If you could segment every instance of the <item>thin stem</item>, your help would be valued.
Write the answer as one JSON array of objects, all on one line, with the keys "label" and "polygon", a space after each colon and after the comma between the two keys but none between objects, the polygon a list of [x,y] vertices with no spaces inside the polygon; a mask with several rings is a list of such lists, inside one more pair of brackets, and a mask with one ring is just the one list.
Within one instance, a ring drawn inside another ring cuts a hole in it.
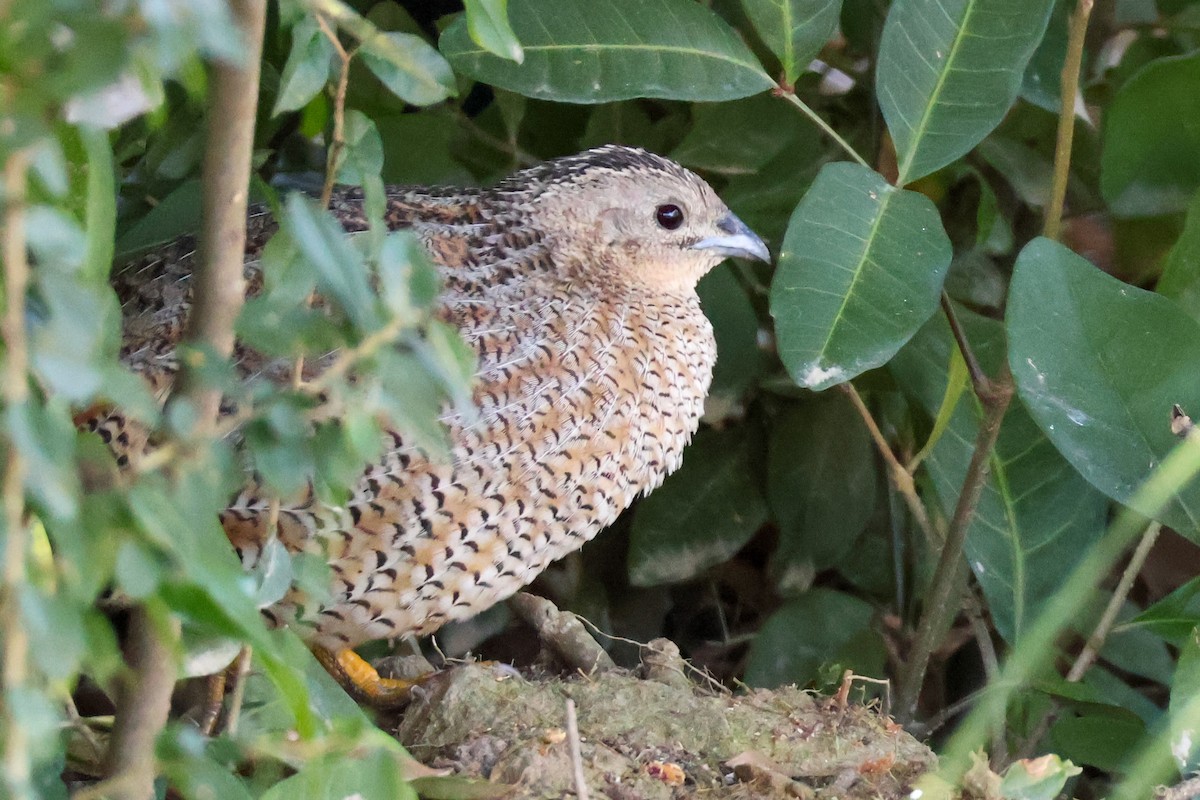
[{"label": "thin stem", "polygon": [[958,607],[949,601],[961,592],[961,562],[966,536],[990,469],[990,458],[1013,394],[1011,375],[1006,369],[1000,378],[993,383],[990,397],[984,401],[985,412],[965,478],[933,578],[906,671],[901,677],[898,695],[898,716],[902,719],[912,719],[932,653],[940,642],[949,623]]},{"label": "thin stem", "polygon": [[953,336],[966,365],[973,389],[977,397],[986,402],[986,398],[992,393],[993,387],[990,379],[983,370],[969,342],[948,294],[943,291],[941,297],[941,306],[949,324]]},{"label": "thin stem", "polygon": [[798,98],[793,90],[788,87],[778,85],[773,92],[795,106],[816,125],[823,132],[835,142],[850,158],[866,168],[871,168],[867,161],[819,115],[810,107]]},{"label": "thin stem", "polygon": [[841,389],[849,398],[863,420],[876,447],[886,463],[893,484],[904,500],[914,518],[931,546],[936,547],[942,540],[942,536],[937,532],[930,519],[927,511],[917,492],[912,475],[897,458],[865,403],[851,382],[840,384]]},{"label": "thin stem", "polygon": [[1116,619],[1161,531],[1162,524],[1155,522],[1147,526],[1119,581],[1101,618],[1068,673],[1067,678],[1068,682],[1078,682],[1096,660],[1105,642],[1115,623]]},{"label": "thin stem", "polygon": [[[3,178],[4,194],[3,221],[0,236],[3,258],[5,307],[0,327],[5,347],[2,394],[6,410],[13,411],[28,400],[28,356],[25,325],[25,301],[29,278],[25,231],[27,182],[30,154],[24,150],[10,155],[5,164]],[[10,440],[7,444],[2,485],[4,524],[4,548],[3,583],[0,587],[0,623],[3,627],[3,689],[6,697],[22,687],[27,679],[28,636],[19,607],[19,598],[25,576],[28,531],[24,519],[24,483],[28,467],[16,443]],[[28,743],[24,728],[9,709],[5,709],[3,756],[4,781],[13,798],[31,797]]]},{"label": "thin stem", "polygon": [[1061,95],[1051,191],[1044,222],[1043,235],[1052,239],[1059,238],[1068,182],[1075,123],[1075,100],[1079,84],[1086,30],[1093,6],[1093,0],[1079,0],[1069,20],[1067,48],[1061,75]]},{"label": "thin stem", "polygon": [[244,701],[246,685],[251,666],[252,650],[249,646],[243,646],[234,662],[233,673],[233,683],[230,695],[230,706],[225,727],[227,733],[231,736],[235,736],[238,729],[242,707]]}]

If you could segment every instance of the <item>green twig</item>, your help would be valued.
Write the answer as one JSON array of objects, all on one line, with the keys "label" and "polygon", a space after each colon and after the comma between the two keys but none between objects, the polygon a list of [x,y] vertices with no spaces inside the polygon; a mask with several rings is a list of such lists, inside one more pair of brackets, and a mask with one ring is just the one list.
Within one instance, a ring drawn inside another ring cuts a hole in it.
[{"label": "green twig", "polygon": [[823,132],[835,142],[852,159],[864,167],[871,168],[867,161],[819,115],[796,95],[793,88],[778,84],[773,91],[775,95],[783,98],[795,106],[816,125]]},{"label": "green twig", "polygon": [[1079,0],[1069,20],[1067,49],[1061,76],[1061,94],[1051,193],[1044,222],[1043,235],[1053,240],[1059,238],[1069,176],[1075,121],[1075,103],[1081,69],[1085,36],[1094,0]]},{"label": "green twig", "polygon": [[985,412],[958,500],[924,604],[924,609],[905,672],[900,678],[896,714],[903,720],[913,717],[932,653],[940,643],[949,624],[959,607],[950,601],[961,593],[964,574],[960,566],[966,537],[990,469],[991,454],[1013,394],[1011,375],[1006,368],[1001,376],[991,384],[990,394],[983,402]]},{"label": "green twig", "polygon": [[935,528],[929,517],[926,509],[917,492],[912,475],[897,458],[861,396],[850,381],[838,386],[847,395],[862,419],[877,449],[888,468],[888,473],[895,488],[900,494],[917,524],[931,547],[937,547],[944,537]]},{"label": "green twig", "polygon": [[[30,275],[25,236],[26,195],[30,153],[23,150],[11,154],[5,162],[3,176],[4,202],[0,244],[3,260],[5,308],[0,326],[5,347],[2,394],[6,409],[10,414],[28,401],[28,356],[25,326],[25,298]],[[24,517],[24,483],[28,467],[19,449],[10,437],[7,444],[2,484],[4,524],[3,583],[0,587],[0,623],[3,633],[3,694],[8,697],[23,687],[27,678],[28,636],[19,607],[19,595],[24,584],[28,533]],[[4,782],[12,798],[31,797],[28,743],[23,724],[8,707],[3,714],[3,758]]]}]

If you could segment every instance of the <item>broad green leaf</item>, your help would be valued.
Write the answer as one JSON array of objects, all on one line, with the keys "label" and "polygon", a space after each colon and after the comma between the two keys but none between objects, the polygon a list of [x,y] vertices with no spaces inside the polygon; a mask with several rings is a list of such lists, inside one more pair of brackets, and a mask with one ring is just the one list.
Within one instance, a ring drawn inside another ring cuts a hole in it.
[{"label": "broad green leaf", "polygon": [[967,153],[1000,123],[1019,92],[1025,68],[1041,39],[1054,1],[1050,0],[898,0],[891,6],[883,31],[876,70],[876,94],[896,147],[899,169],[898,186],[925,176]]},{"label": "broad green leaf", "polygon": [[1193,629],[1182,647],[1177,668],[1172,682],[1168,715],[1171,733],[1171,750],[1181,773],[1185,775],[1194,772],[1200,765],[1200,629]]},{"label": "broad green leaf", "polygon": [[771,292],[771,313],[775,320],[781,358],[795,381],[806,389],[823,390],[886,363],[936,310],[952,251],[935,208],[927,196],[893,187],[875,172],[850,162],[827,164],[793,213],[783,245]]},{"label": "broad green leaf", "polygon": [[1061,718],[1051,727],[1049,734],[1050,748],[1056,753],[1070,761],[1108,771],[1119,771],[1146,736],[1146,724],[1133,713],[1122,709],[1112,708],[1099,712]]},{"label": "broad green leaf", "polygon": [[1200,127],[1184,122],[1200,118],[1200,52],[1192,55],[1158,59],[1142,69],[1120,88],[1105,117],[1100,188],[1113,213],[1119,216],[1150,216],[1183,211],[1200,185]]},{"label": "broad green leaf", "polygon": [[786,149],[797,145],[797,140],[804,135],[805,127],[797,124],[796,110],[765,93],[726,103],[699,104],[692,107],[692,125],[684,139],[670,152],[671,158],[690,168],[729,175],[755,175],[769,162]]},{"label": "broad green leaf", "polygon": [[[1010,291],[1007,326],[1011,347],[1009,360],[1022,399],[1039,425],[1071,464],[1093,485],[1117,501],[1127,504],[1155,467],[1178,442],[1169,427],[1173,403],[1188,411],[1200,408],[1200,325],[1169,299],[1119,282],[1061,245],[1046,239],[1035,239],[1018,256]],[[1194,478],[1156,517],[1192,540],[1200,539],[1200,480]],[[1151,516],[1155,508],[1134,509]]]},{"label": "broad green leaf", "polygon": [[509,0],[464,0],[468,31],[473,41],[494,55],[521,64],[524,59],[524,52],[508,20],[507,5]]},{"label": "broad green leaf", "polygon": [[329,79],[335,53],[332,42],[321,30],[314,17],[308,16],[293,27],[291,49],[283,70],[272,115],[293,111],[303,107],[324,88]]},{"label": "broad green leaf", "polygon": [[[1102,533],[1108,503],[1062,458],[1017,400],[1012,401],[990,463],[989,473],[967,536],[965,555],[983,590],[998,631],[1009,642],[1015,641],[1059,586],[1062,578]],[[945,319],[940,315],[929,322],[891,364],[894,377],[931,417],[938,412],[945,392],[949,354],[955,346]],[[945,517],[953,513],[975,444],[982,412],[978,402],[972,396],[959,402],[945,430],[924,463]],[[958,313],[973,349],[992,375],[1005,354],[1001,324],[959,309]]]},{"label": "broad green leaf", "polygon": [[125,261],[137,254],[171,241],[181,236],[198,230],[200,218],[201,186],[197,178],[182,183],[159,201],[151,210],[121,233],[116,242],[115,248],[117,262]]},{"label": "broad green leaf", "polygon": [[690,0],[512,0],[508,9],[512,27],[526,54],[521,65],[495,56],[471,41],[466,19],[460,18],[445,31],[439,44],[442,51],[460,74],[530,97],[574,103],[597,103],[644,97],[699,101],[731,100],[761,92],[775,85],[737,34],[712,11]]},{"label": "broad green leaf", "polygon": [[706,430],[697,435],[685,454],[683,466],[638,506],[633,524],[629,555],[630,582],[637,586],[648,586],[691,579],[734,555],[766,520],[767,510],[757,482],[751,473],[745,430],[730,428],[722,431]]},{"label": "broad green leaf", "polygon": [[1197,193],[1190,204],[1183,231],[1167,256],[1156,289],[1159,293],[1176,300],[1182,308],[1196,320],[1200,322],[1200,193]]},{"label": "broad green leaf", "polygon": [[846,397],[837,394],[788,408],[774,423],[769,440],[768,479],[768,501],[780,529],[780,541],[771,566],[782,591],[794,588],[789,576],[795,569],[804,575],[836,565],[851,551],[875,509],[877,471],[874,452],[865,424]]},{"label": "broad green leaf", "polygon": [[[765,370],[767,360],[758,345],[759,322],[752,304],[734,274],[735,265],[727,262],[710,271],[701,281],[697,288],[705,314],[713,325],[718,355],[708,402],[712,403],[723,395],[731,402],[737,403],[743,394]],[[716,406],[706,404],[706,410],[715,410]]]},{"label": "broad green leaf", "polygon": [[807,69],[808,64],[835,32],[841,9],[841,0],[742,0],[742,4],[759,35],[781,62],[787,82],[794,84],[798,76]]},{"label": "broad green leaf", "polygon": [[408,103],[421,106],[437,103],[457,93],[452,71],[443,56],[422,38],[412,34],[392,32],[378,34],[363,41],[359,54],[365,64],[393,94]]},{"label": "broad green leaf", "polygon": [[350,757],[318,757],[307,762],[298,773],[274,785],[261,796],[261,800],[288,800],[299,797],[309,800],[348,800],[356,797],[362,800],[417,800],[416,792],[404,779],[402,769],[398,761],[401,754],[374,749],[366,754],[356,754]]},{"label": "broad green leaf", "polygon": [[884,650],[881,638],[871,627],[876,612],[869,604],[855,596],[824,588],[817,588],[789,601],[770,617],[754,639],[747,662],[745,682],[753,687],[772,688],[791,683],[803,686],[817,680],[821,667],[835,664],[852,669],[858,674],[876,676],[883,674]]}]

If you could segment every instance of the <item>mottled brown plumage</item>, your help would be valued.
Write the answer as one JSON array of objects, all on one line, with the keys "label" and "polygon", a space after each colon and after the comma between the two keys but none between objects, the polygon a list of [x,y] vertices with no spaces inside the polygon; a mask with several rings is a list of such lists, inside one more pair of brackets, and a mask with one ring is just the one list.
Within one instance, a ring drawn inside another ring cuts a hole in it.
[{"label": "mottled brown plumage", "polygon": [[[295,625],[312,644],[336,651],[373,639],[432,632],[449,620],[468,617],[517,591],[556,559],[579,547],[680,465],[682,451],[698,425],[716,354],[712,332],[693,289],[701,276],[728,255],[766,258],[765,246],[725,208],[705,182],[676,164],[640,150],[610,146],[523,170],[489,190],[395,188],[388,193],[387,223],[414,230],[440,268],[444,285],[440,315],[457,326],[479,357],[474,397],[480,418],[470,423],[448,411],[453,461],[433,462],[396,432],[389,432],[385,456],[365,469],[346,508],[325,508],[309,497],[283,506],[278,535],[290,549],[320,544],[336,576],[332,601],[319,607],[294,592],[266,613],[276,622]],[[114,284],[125,310],[123,357],[161,393],[175,371],[174,353],[187,311],[192,260],[187,242],[165,248],[120,273]],[[245,561],[252,564],[267,533],[268,504],[257,486],[247,485],[220,520]],[[142,452],[138,434],[116,413],[89,421],[124,460]],[[261,283],[254,263],[275,225],[266,214],[252,218],[246,256],[251,293]],[[243,375],[284,375],[286,368],[239,347],[236,357]],[[356,194],[340,193],[332,208],[349,231],[365,227]]]}]

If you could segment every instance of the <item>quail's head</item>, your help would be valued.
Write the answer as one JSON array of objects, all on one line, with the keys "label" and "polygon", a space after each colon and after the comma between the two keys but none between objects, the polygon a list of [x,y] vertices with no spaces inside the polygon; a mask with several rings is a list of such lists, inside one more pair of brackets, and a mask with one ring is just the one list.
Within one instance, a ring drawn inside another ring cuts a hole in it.
[{"label": "quail's head", "polygon": [[551,162],[515,176],[510,181],[528,180],[539,187],[530,200],[530,222],[549,235],[567,262],[587,271],[587,279],[660,291],[691,290],[702,276],[728,256],[769,261],[770,254],[764,242],[727,208],[708,184],[692,172],[667,159],[636,148],[610,145]]}]

